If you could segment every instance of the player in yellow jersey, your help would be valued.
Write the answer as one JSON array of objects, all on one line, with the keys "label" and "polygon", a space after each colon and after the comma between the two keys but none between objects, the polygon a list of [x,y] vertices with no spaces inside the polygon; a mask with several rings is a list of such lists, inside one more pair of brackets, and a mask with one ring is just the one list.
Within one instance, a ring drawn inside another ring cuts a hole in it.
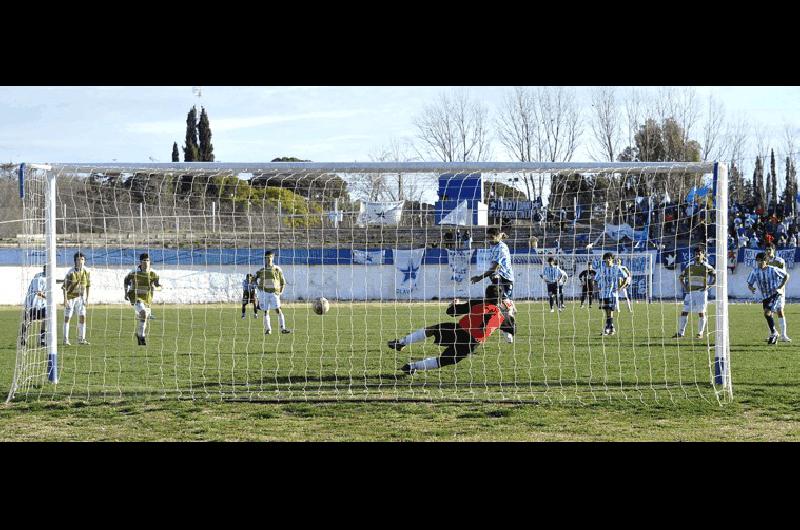
[{"label": "player in yellow jersey", "polygon": [[689,312],[697,312],[699,319],[698,332],[695,338],[702,338],[707,320],[705,316],[708,300],[708,289],[716,284],[716,272],[705,260],[705,250],[701,245],[694,249],[694,257],[679,277],[685,293],[684,305],[679,322],[679,330],[673,338],[680,338],[684,336]]},{"label": "player in yellow jersey", "polygon": [[626,301],[629,311],[632,312],[632,308],[630,298],[628,292],[628,287],[632,285],[632,276],[630,270],[622,264],[622,259],[617,256],[616,261],[617,266],[627,274],[627,276],[620,285],[619,290],[620,295],[624,297]]},{"label": "player in yellow jersey", "polygon": [[158,275],[150,269],[150,261],[149,254],[143,253],[139,257],[140,263],[138,268],[131,272],[125,277],[124,282],[125,296],[134,308],[138,319],[136,335],[139,346],[146,346],[146,332],[147,322],[151,312],[150,306],[152,302],[154,290],[161,290]]},{"label": "player in yellow jersey", "polygon": [[70,345],[69,338],[69,324],[73,313],[77,313],[79,318],[78,327],[78,343],[84,345],[90,344],[86,339],[86,308],[88,303],[90,284],[90,273],[85,267],[85,256],[80,252],[76,252],[73,257],[75,266],[69,270],[63,281],[62,289],[64,296],[64,318],[63,341],[64,345]]},{"label": "player in yellow jersey", "polygon": [[283,334],[292,333],[286,327],[284,314],[281,309],[280,296],[283,292],[286,285],[286,281],[281,268],[274,264],[274,253],[269,250],[265,252],[265,266],[256,272],[257,293],[259,308],[263,310],[264,314],[264,326],[266,335],[271,334],[271,323],[269,313],[269,309],[274,309],[278,315],[280,327]]}]

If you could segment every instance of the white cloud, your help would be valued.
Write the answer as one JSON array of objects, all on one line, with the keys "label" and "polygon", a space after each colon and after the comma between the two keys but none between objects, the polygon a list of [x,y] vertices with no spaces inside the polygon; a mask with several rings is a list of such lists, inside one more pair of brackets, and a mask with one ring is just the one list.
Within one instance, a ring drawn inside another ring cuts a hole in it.
[{"label": "white cloud", "polygon": [[[274,124],[306,120],[319,120],[346,119],[364,112],[360,110],[343,110],[341,111],[331,111],[313,112],[284,115],[268,115],[239,118],[215,118],[212,123],[212,131],[217,132],[257,127]],[[133,123],[127,126],[126,130],[130,132],[148,134],[162,134],[166,135],[180,133],[184,128],[184,124],[173,121],[157,121]]]}]

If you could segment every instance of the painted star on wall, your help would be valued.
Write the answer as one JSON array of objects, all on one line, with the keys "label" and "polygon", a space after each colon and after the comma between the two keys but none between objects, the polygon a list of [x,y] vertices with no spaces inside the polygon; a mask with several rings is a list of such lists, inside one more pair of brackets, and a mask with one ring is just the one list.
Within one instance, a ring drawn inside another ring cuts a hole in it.
[{"label": "painted star on wall", "polygon": [[412,263],[409,263],[406,269],[399,269],[404,276],[402,281],[405,282],[411,279],[416,279],[417,273],[420,266],[414,267]]}]

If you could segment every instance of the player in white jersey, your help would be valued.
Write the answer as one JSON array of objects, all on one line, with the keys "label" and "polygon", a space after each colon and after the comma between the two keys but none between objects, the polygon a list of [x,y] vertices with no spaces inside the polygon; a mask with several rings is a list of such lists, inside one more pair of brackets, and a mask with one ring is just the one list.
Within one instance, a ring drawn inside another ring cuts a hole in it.
[{"label": "player in white jersey", "polygon": [[627,273],[615,265],[614,257],[612,253],[608,252],[603,255],[603,262],[599,268],[596,278],[599,292],[600,308],[606,311],[606,324],[602,335],[614,335],[616,332],[613,321],[613,312],[618,310],[618,293],[623,281],[627,279]]},{"label": "player in white jersey", "polygon": [[547,284],[550,312],[554,312],[554,301],[558,304],[559,311],[563,311],[564,307],[563,298],[563,286],[566,282],[568,278],[567,273],[560,268],[556,259],[552,257],[548,257],[548,266],[546,266],[540,276]]},{"label": "player in white jersey", "polygon": [[[786,261],[782,258],[776,255],[776,249],[774,244],[771,243],[767,245],[765,251],[767,264],[782,270],[788,272]],[[787,334],[787,324],[783,308],[786,304],[785,296],[785,290],[784,288],[780,295],[782,300],[780,304],[781,308],[777,313],[782,332],[782,341],[790,341]]]},{"label": "player in white jersey", "polygon": [[685,293],[684,298],[684,306],[679,321],[679,330],[673,338],[680,338],[684,336],[688,320],[688,313],[693,312],[698,313],[699,320],[698,331],[696,338],[702,338],[707,320],[705,316],[708,300],[708,289],[714,286],[716,282],[716,271],[705,261],[705,248],[697,246],[694,251],[694,259],[690,261],[686,268],[679,277]]},{"label": "player in white jersey", "polygon": [[27,331],[30,324],[37,321],[41,322],[40,331],[39,346],[46,346],[46,292],[47,288],[46,275],[46,264],[41,273],[37,273],[33,278],[30,284],[26,295],[25,304],[25,311],[22,324],[20,344],[26,347],[27,339]]},{"label": "player in white jersey", "polygon": [[627,306],[630,312],[632,312],[632,308],[630,298],[628,292],[628,288],[631,284],[632,280],[632,276],[629,269],[622,265],[622,260],[618,256],[616,259],[616,265],[628,275],[620,287],[620,294],[625,298]]},{"label": "player in white jersey", "polygon": [[[777,313],[782,320],[784,300],[782,296],[785,286],[789,278],[789,273],[767,264],[767,259],[765,253],[758,253],[756,257],[757,267],[748,275],[747,283],[752,293],[756,293],[756,285],[762,294],[762,305],[767,323],[770,330],[770,335],[766,341],[770,344],[776,344],[779,336],[774,323],[773,313]],[[785,322],[782,337],[786,343],[792,340],[786,335]]]},{"label": "player in white jersey", "polygon": [[64,296],[64,318],[63,341],[64,345],[70,345],[69,338],[69,324],[73,313],[77,313],[79,317],[78,327],[78,343],[82,345],[90,344],[86,339],[86,308],[88,304],[90,284],[90,274],[85,265],[85,256],[80,252],[76,252],[73,257],[74,261],[74,267],[70,269],[64,279],[62,288]]}]

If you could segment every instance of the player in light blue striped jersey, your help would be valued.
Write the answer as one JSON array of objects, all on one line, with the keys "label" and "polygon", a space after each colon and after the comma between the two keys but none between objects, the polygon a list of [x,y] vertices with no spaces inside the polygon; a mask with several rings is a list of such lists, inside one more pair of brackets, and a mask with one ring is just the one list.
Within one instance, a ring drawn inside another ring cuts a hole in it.
[{"label": "player in light blue striped jersey", "polygon": [[606,325],[603,331],[602,335],[614,335],[616,332],[613,321],[613,312],[618,310],[618,298],[620,285],[627,280],[628,275],[623,269],[616,265],[614,256],[610,251],[603,255],[603,261],[598,270],[596,278],[599,294],[600,304],[600,308],[606,311]]},{"label": "player in light blue striped jersey", "polygon": [[547,260],[548,264],[540,275],[547,284],[550,312],[554,312],[554,302],[557,302],[559,311],[563,311],[564,307],[563,296],[563,286],[566,282],[568,278],[568,274],[558,266],[558,261],[552,257]]},{"label": "player in light blue striped jersey", "polygon": [[788,272],[767,264],[767,256],[763,253],[758,253],[756,257],[756,268],[748,275],[747,283],[752,293],[756,293],[756,285],[761,292],[764,315],[770,330],[770,335],[766,341],[770,344],[776,344],[778,339],[778,333],[775,327],[773,312],[778,314],[782,328],[782,339],[785,343],[791,341],[787,334],[783,311],[784,300],[783,293],[784,288],[789,278]]},{"label": "player in light blue striped jersey", "polygon": [[490,268],[482,274],[471,277],[471,282],[476,283],[487,277],[490,277],[492,284],[498,285],[502,291],[503,297],[509,299],[513,298],[513,292],[514,272],[512,266],[512,261],[509,247],[502,241],[507,235],[498,228],[492,227],[487,230],[487,235],[493,244],[490,250]]}]

